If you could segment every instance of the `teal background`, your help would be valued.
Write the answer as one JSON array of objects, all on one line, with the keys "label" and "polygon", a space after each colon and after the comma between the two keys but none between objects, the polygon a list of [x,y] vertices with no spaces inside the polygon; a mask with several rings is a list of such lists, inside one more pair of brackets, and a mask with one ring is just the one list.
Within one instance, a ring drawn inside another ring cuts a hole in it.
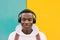
[{"label": "teal background", "polygon": [[18,25],[18,19],[17,21],[18,15],[18,13],[22,10],[26,8],[26,0],[0,0],[0,40],[8,40],[9,34],[15,30],[16,25]]}]

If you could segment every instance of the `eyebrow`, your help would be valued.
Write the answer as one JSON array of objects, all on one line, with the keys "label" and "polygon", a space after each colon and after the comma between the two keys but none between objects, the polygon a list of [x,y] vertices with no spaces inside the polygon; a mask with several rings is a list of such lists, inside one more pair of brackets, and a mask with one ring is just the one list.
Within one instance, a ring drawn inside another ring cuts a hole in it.
[{"label": "eyebrow", "polygon": [[[23,18],[21,19],[25,19],[27,18]],[[27,19],[31,19],[33,18],[29,18]]]}]

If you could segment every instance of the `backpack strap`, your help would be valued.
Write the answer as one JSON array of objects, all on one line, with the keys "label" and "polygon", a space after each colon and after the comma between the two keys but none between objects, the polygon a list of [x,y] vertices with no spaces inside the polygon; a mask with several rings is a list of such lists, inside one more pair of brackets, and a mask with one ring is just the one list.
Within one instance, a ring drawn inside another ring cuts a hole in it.
[{"label": "backpack strap", "polygon": [[36,36],[36,40],[41,40],[40,37],[39,32]]},{"label": "backpack strap", "polygon": [[13,40],[18,40],[19,38],[19,36],[16,32],[15,39]]},{"label": "backpack strap", "polygon": [[[40,40],[40,35],[38,33],[36,36],[36,40]],[[19,36],[16,32],[15,39],[13,40],[18,40],[19,38]]]}]

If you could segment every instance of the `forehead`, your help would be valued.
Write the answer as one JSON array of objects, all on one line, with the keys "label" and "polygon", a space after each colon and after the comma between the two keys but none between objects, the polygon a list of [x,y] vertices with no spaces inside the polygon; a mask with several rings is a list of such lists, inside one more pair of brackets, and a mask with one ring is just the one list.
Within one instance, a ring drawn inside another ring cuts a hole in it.
[{"label": "forehead", "polygon": [[21,14],[22,18],[33,18],[33,14],[31,13],[23,13]]}]

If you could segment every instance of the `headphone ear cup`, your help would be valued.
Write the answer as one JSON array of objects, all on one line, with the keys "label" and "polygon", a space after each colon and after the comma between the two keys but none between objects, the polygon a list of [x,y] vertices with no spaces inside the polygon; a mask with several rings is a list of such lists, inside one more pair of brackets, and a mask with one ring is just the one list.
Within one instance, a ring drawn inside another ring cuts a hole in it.
[{"label": "headphone ear cup", "polygon": [[21,23],[21,17],[19,17],[18,20],[19,23]]},{"label": "headphone ear cup", "polygon": [[36,18],[33,18],[33,22],[35,25],[36,21]]}]

